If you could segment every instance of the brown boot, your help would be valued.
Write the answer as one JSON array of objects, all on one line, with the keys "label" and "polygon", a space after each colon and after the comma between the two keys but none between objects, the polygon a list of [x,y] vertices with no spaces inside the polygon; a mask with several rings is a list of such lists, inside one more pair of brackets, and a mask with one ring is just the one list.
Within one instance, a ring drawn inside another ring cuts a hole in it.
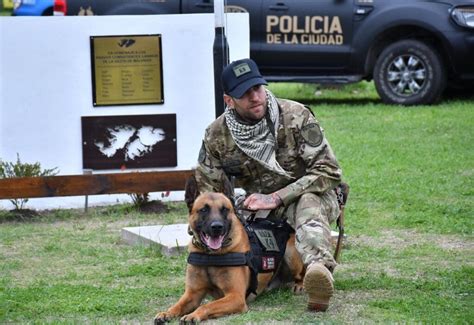
[{"label": "brown boot", "polygon": [[304,279],[304,287],[305,291],[308,295],[308,310],[319,312],[322,311],[326,311],[329,305],[329,302],[334,292],[334,280],[330,271],[320,262],[313,262],[308,267]]}]

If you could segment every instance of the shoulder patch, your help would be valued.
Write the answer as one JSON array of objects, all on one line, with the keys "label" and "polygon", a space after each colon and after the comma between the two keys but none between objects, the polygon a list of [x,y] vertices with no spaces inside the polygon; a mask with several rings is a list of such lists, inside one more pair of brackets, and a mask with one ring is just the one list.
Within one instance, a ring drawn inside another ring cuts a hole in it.
[{"label": "shoulder patch", "polygon": [[322,143],[323,139],[323,135],[321,129],[318,124],[314,123],[311,123],[304,126],[301,131],[301,135],[306,143],[310,145],[311,146],[316,147],[320,145]]}]

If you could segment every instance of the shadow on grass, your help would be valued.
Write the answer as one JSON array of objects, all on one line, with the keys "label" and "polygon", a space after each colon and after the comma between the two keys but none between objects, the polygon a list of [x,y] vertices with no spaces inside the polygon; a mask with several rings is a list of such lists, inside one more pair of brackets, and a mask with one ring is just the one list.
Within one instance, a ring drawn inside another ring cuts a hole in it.
[{"label": "shadow on grass", "polygon": [[474,102],[474,87],[471,89],[453,89],[451,88],[446,90],[444,94],[443,93],[442,101],[447,100],[473,100]]},{"label": "shadow on grass", "polygon": [[[293,97],[288,99],[290,99],[301,103],[305,105],[326,105],[330,106],[343,105],[354,105],[356,106],[373,105],[401,106],[393,103],[393,105],[383,103],[381,99],[377,98],[309,98],[303,98]],[[454,100],[469,101],[474,101],[474,93],[459,92],[448,92],[450,93],[444,94],[440,101],[433,105],[442,105]]]},{"label": "shadow on grass", "polygon": [[0,214],[0,224],[6,222],[30,222],[35,220],[41,217],[40,213],[34,210],[26,209],[15,209],[7,211],[2,211]]},{"label": "shadow on grass", "polygon": [[365,105],[382,104],[381,99],[363,98],[310,98],[312,99],[304,98],[292,98],[290,99],[301,103],[307,105],[322,105],[320,104],[327,105]]}]

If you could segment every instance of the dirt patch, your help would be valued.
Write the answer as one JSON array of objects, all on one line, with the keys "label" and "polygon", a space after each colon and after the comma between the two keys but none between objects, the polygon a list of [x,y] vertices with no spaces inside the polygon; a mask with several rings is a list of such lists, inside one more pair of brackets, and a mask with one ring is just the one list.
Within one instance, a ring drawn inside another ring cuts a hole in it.
[{"label": "dirt patch", "polygon": [[337,280],[338,273],[345,273],[350,275],[355,278],[365,275],[372,274],[384,274],[390,277],[397,278],[402,277],[402,272],[394,266],[389,262],[384,262],[372,263],[369,267],[365,264],[355,262],[347,263],[347,265],[343,262],[337,266],[335,276]]},{"label": "dirt patch", "polygon": [[2,215],[0,219],[0,223],[5,222],[23,222],[30,221],[41,216],[42,215],[38,212],[34,210],[26,209],[15,209],[8,211],[8,213]]},{"label": "dirt patch", "polygon": [[454,249],[459,250],[474,250],[474,240],[471,238],[464,237],[457,235],[450,235],[428,234],[420,233],[414,230],[383,230],[379,236],[372,236],[362,235],[351,238],[349,236],[349,242],[355,243],[357,245],[363,245],[379,248],[404,249],[416,244],[430,244],[439,246],[441,249],[450,250]]},{"label": "dirt patch", "polygon": [[146,214],[149,213],[153,213],[157,214],[162,213],[168,213],[170,210],[169,206],[168,206],[164,203],[162,201],[156,200],[152,200],[154,201],[149,201],[141,204],[138,208],[139,211]]},{"label": "dirt patch", "polygon": [[367,323],[369,320],[362,318],[361,313],[367,304],[367,301],[380,299],[391,296],[389,292],[385,290],[376,290],[364,291],[360,290],[352,291],[340,291],[336,290],[336,293],[332,299],[331,306],[328,312],[335,315],[342,320],[343,323],[348,324],[353,324],[355,319],[358,319],[357,323]]},{"label": "dirt patch", "polygon": [[451,250],[473,250],[474,252],[474,240],[470,240],[466,239],[464,240],[461,238],[453,236],[435,236],[440,238],[437,238],[437,243],[442,249]]}]

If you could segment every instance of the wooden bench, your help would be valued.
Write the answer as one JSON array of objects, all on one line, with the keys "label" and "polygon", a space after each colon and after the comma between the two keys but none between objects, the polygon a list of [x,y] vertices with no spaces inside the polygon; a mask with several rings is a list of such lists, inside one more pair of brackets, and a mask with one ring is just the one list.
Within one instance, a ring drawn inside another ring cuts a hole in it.
[{"label": "wooden bench", "polygon": [[184,190],[187,178],[192,175],[193,170],[179,170],[175,171],[141,172],[116,173],[106,174],[53,176],[14,178],[0,179],[0,199],[34,198],[47,197],[73,196],[130,193],[144,193],[166,191]]}]

